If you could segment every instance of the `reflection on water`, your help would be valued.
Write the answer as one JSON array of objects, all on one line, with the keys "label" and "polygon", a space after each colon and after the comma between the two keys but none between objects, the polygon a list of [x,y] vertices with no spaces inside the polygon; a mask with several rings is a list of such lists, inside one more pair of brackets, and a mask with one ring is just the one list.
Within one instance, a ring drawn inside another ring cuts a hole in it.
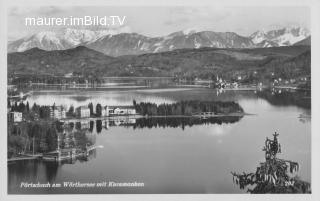
[{"label": "reflection on water", "polygon": [[278,89],[280,90],[268,90],[257,92],[258,97],[265,99],[273,105],[278,106],[288,106],[292,105],[297,106],[303,108],[310,109],[311,107],[311,93],[309,92],[305,92],[301,91],[297,92],[291,92],[288,90]]},{"label": "reflection on water", "polygon": [[192,127],[193,125],[212,124],[218,124],[220,125],[224,123],[234,123],[239,121],[242,117],[242,116],[233,116],[229,117],[220,117],[200,118],[149,118],[141,118],[136,120],[136,123],[132,124],[134,129],[139,128],[164,128],[168,127],[177,128],[179,127],[184,130],[185,127]]},{"label": "reflection on water", "polygon": [[59,173],[65,164],[66,165],[87,162],[95,158],[96,156],[96,150],[92,150],[88,156],[84,157],[79,157],[61,161],[57,162],[53,161],[31,160],[25,160],[17,162],[11,162],[8,165],[8,183],[9,191],[13,189],[9,188],[21,183],[19,182],[30,182],[28,183],[35,182],[33,183],[42,182],[47,182],[54,183],[59,175]]},{"label": "reflection on water", "polygon": [[173,86],[179,85],[180,86],[186,84],[195,84],[192,82],[188,82],[180,83],[175,81],[173,77],[115,77],[106,77],[98,82],[91,82],[87,80],[69,80],[66,82],[60,83],[62,82],[52,82],[46,83],[40,82],[37,79],[30,82],[27,81],[28,84],[22,84],[26,81],[16,83],[21,88],[32,90],[44,90],[48,89],[59,90],[66,90],[83,89],[87,90],[106,89],[110,89],[114,88],[119,89],[124,88],[128,89],[129,88],[158,88],[163,87],[167,88]]},{"label": "reflection on water", "polygon": [[[166,117],[151,118],[153,117],[145,118],[131,118],[124,116],[120,116],[115,118],[109,118],[102,120],[91,121],[89,120],[75,120],[75,122],[71,122],[65,125],[65,132],[68,138],[66,139],[73,138],[69,136],[76,131],[89,131],[89,133],[101,133],[102,129],[108,130],[112,127],[122,126],[128,128],[136,129],[147,128],[164,128],[168,127],[175,128],[180,128],[184,130],[185,127],[191,127],[195,125],[201,125],[206,124],[204,125],[216,124],[218,125],[235,123],[239,121],[244,116],[236,116],[214,117],[201,118],[195,117],[170,117],[164,118]],[[90,144],[94,144],[92,141]]]},{"label": "reflection on water", "polygon": [[254,91],[253,90],[243,91],[223,90],[220,93],[218,90],[208,89],[176,88],[170,88],[166,89],[155,89],[133,90],[101,91],[34,91],[32,95],[25,100],[31,104],[36,103],[40,105],[52,105],[52,104],[69,106],[72,105],[76,106],[87,105],[91,102],[95,105],[99,103],[103,105],[132,105],[132,101],[135,100],[138,102],[150,102],[158,104],[165,103],[169,104],[177,101],[186,100],[198,100],[205,101],[209,100],[216,101],[235,101],[243,98],[248,99],[248,98],[252,99],[261,98],[276,106],[296,106],[307,109],[310,109],[311,105],[311,93],[309,92],[284,90],[271,89]]},{"label": "reflection on water", "polygon": [[[244,193],[230,181],[230,172],[236,170],[240,172],[245,171],[254,171],[257,162],[265,156],[260,152],[251,150],[261,150],[261,144],[269,134],[275,131],[281,133],[282,156],[298,162],[301,167],[300,173],[301,179],[310,182],[311,178],[311,130],[310,121],[301,122],[299,116],[310,114],[307,95],[295,94],[284,94],[282,99],[276,94],[267,91],[262,93],[251,91],[227,91],[218,95],[214,91],[207,89],[185,89],[183,90],[164,90],[155,92],[140,90],[119,91],[61,92],[36,92],[26,100],[31,104],[35,102],[45,105],[64,104],[83,105],[90,102],[98,102],[105,105],[118,105],[131,104],[133,100],[160,103],[170,103],[183,100],[237,101],[247,113],[256,114],[240,117],[199,119],[185,118],[147,118],[135,119],[125,118],[91,121],[69,122],[65,127],[64,146],[72,146],[72,141],[77,140],[75,134],[83,132],[83,143],[91,142],[96,145],[103,145],[104,148],[98,149],[91,153],[88,158],[78,158],[73,161],[67,161],[60,164],[37,161],[19,161],[8,164],[8,193],[79,193],[79,189],[66,188],[58,189],[23,189],[19,187],[21,182],[60,182],[68,181],[91,182],[107,181],[124,182],[145,182],[145,188],[119,188],[81,189],[81,193]],[[87,97],[84,99],[76,99],[80,96]]]},{"label": "reflection on water", "polygon": [[53,92],[47,91],[45,92],[33,92],[32,96],[28,97],[27,101],[32,105],[36,103],[40,105],[52,105],[52,104],[68,106],[72,105],[76,107],[83,105],[87,105],[91,102],[95,105],[99,103],[103,105],[132,105],[134,98],[138,102],[153,102],[158,104],[163,103],[172,103],[175,101],[168,97],[164,97],[156,96],[152,94],[135,93],[134,91],[86,91],[88,92],[82,91],[73,91],[69,92],[65,91],[59,92],[61,91],[55,91]]}]

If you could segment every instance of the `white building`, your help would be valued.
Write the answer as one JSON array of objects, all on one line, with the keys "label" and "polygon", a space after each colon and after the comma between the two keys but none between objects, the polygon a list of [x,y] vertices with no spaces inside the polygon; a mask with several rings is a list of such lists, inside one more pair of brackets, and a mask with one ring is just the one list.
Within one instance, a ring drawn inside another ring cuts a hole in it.
[{"label": "white building", "polygon": [[109,106],[107,110],[108,110],[108,115],[134,115],[136,114],[136,110],[135,110],[134,106]]},{"label": "white building", "polygon": [[12,122],[21,122],[22,120],[22,113],[20,112],[10,112],[9,115],[9,120]]},{"label": "white building", "polygon": [[77,108],[76,109],[76,116],[81,118],[90,117],[90,109],[86,106],[81,106]]},{"label": "white building", "polygon": [[50,107],[50,117],[56,119],[62,119],[66,118],[66,111],[64,107],[60,106],[52,106],[54,107]]},{"label": "white building", "polygon": [[110,107],[106,106],[102,108],[101,115],[102,117],[109,116],[109,108]]}]

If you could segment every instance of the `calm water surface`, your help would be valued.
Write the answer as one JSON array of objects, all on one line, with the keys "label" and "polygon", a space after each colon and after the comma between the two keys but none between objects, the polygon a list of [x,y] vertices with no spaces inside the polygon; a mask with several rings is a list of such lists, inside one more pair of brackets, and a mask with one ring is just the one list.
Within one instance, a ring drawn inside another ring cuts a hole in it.
[{"label": "calm water surface", "polygon": [[[144,101],[159,103],[170,103],[181,100],[235,100],[244,108],[245,112],[253,114],[242,118],[232,123],[209,123],[180,127],[165,126],[167,127],[138,128],[131,126],[111,126],[98,132],[94,128],[92,132],[87,132],[87,136],[103,147],[98,149],[85,160],[77,160],[70,163],[55,163],[36,161],[21,161],[8,164],[8,193],[15,193],[245,193],[232,183],[231,171],[242,172],[254,172],[259,163],[265,160],[262,149],[266,136],[271,137],[275,131],[280,133],[280,142],[282,146],[282,152],[278,157],[298,162],[301,167],[299,174],[302,179],[311,182],[311,129],[310,120],[298,117],[310,113],[310,101],[305,94],[301,93],[293,96],[289,93],[276,94],[250,91],[244,92],[227,92],[217,95],[216,91],[205,89],[186,89],[180,90],[170,89],[166,90],[156,89],[154,90],[92,91],[50,91],[34,92],[32,96],[27,99],[31,105],[35,102],[39,104],[47,105],[55,103],[57,105],[85,105],[91,102],[106,105],[131,105],[134,98],[137,102]],[[20,188],[20,182],[61,183],[66,181],[77,182],[97,182],[101,181],[128,182],[144,182],[145,187],[126,188],[122,187],[85,189],[64,188],[30,189]]]}]

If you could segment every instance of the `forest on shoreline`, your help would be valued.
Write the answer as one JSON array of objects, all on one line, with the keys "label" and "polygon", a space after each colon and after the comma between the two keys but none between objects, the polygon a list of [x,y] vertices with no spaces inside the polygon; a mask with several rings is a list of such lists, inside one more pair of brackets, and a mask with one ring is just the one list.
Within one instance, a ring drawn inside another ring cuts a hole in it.
[{"label": "forest on shoreline", "polygon": [[154,103],[147,102],[143,102],[137,103],[134,99],[133,104],[138,114],[140,114],[143,116],[170,116],[175,115],[188,116],[197,115],[205,113],[210,113],[211,115],[226,114],[240,113],[244,113],[243,108],[237,103],[232,101],[228,102],[218,101],[200,101],[194,100],[186,101],[182,101],[170,104],[162,104],[158,105]]}]

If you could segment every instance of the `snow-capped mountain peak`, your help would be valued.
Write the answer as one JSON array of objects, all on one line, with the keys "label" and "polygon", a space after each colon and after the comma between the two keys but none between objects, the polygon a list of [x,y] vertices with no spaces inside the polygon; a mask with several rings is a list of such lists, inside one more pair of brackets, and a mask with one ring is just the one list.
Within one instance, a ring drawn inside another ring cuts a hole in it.
[{"label": "snow-capped mountain peak", "polygon": [[199,29],[193,28],[190,28],[182,30],[182,32],[184,35],[188,35],[196,33],[202,31]]},{"label": "snow-capped mountain peak", "polygon": [[47,46],[51,46],[50,50],[59,49],[63,48],[64,45],[61,43],[60,39],[55,32],[45,31],[44,32],[40,32],[30,36],[28,36],[19,40],[15,41],[9,43],[9,51],[11,50],[10,46],[12,46],[14,51],[16,51],[21,52],[32,48],[37,47],[41,49],[46,49]]},{"label": "snow-capped mountain peak", "polygon": [[260,30],[255,32],[250,36],[250,37],[255,44],[259,43],[265,40],[265,36],[266,34],[264,30]]},{"label": "snow-capped mountain peak", "polygon": [[274,29],[267,31],[257,31],[251,35],[250,36],[251,39],[254,43],[260,47],[263,47],[260,45],[264,41],[263,45],[270,44],[268,45],[273,44],[277,46],[282,46],[291,45],[308,37],[310,34],[309,30],[303,27],[295,26],[289,26],[287,27],[283,27],[278,29]]},{"label": "snow-capped mountain peak", "polygon": [[245,48],[266,47],[285,46],[292,45],[310,36],[310,32],[306,28],[298,27],[287,27],[267,31],[263,30],[256,31],[248,37],[241,36],[233,32],[224,32],[202,31],[193,28],[175,32],[163,37],[150,37],[135,33],[132,33],[128,27],[123,27],[115,29],[96,30],[78,29],[67,28],[56,32],[50,31],[45,31],[14,41],[8,42],[8,52],[21,52],[36,47],[45,50],[62,50],[76,47],[77,46],[84,46],[101,52],[111,56],[116,56],[132,54],[154,53],[158,52],[169,51],[177,49],[210,47],[223,48]]},{"label": "snow-capped mountain peak", "polygon": [[74,45],[78,45],[82,43],[94,40],[97,38],[97,34],[93,31],[89,30],[83,30],[67,28],[68,29],[63,30],[60,37],[64,40],[69,42],[70,44]]},{"label": "snow-capped mountain peak", "polygon": [[86,29],[76,29],[68,28],[60,30],[55,32],[51,31],[42,31],[15,41],[8,42],[8,48],[9,52],[13,52],[17,51],[19,52],[27,50],[36,47],[46,50],[62,50],[89,43],[96,41],[98,39],[108,35],[114,35],[122,33],[130,33],[130,29],[127,27],[121,27],[117,29],[110,29],[100,30],[94,31]]},{"label": "snow-capped mountain peak", "polygon": [[45,31],[44,32],[40,32],[34,35],[35,38],[40,41],[45,40],[49,40],[54,41],[58,40],[57,36],[55,32]]}]

